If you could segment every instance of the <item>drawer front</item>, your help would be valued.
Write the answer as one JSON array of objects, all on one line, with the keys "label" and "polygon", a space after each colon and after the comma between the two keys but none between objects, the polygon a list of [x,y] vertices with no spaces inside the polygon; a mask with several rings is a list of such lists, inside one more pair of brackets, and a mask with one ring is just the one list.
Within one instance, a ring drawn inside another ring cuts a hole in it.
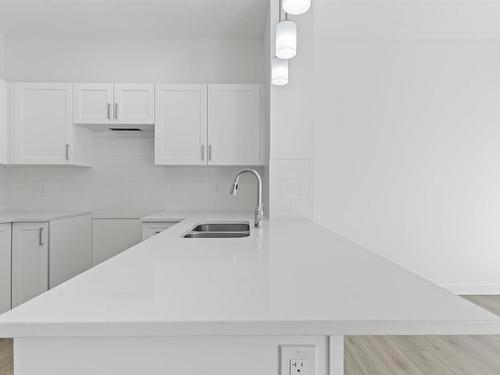
[{"label": "drawer front", "polygon": [[179,222],[146,222],[148,223],[143,223],[143,240],[145,240],[157,234],[158,234],[167,229],[178,223]]}]

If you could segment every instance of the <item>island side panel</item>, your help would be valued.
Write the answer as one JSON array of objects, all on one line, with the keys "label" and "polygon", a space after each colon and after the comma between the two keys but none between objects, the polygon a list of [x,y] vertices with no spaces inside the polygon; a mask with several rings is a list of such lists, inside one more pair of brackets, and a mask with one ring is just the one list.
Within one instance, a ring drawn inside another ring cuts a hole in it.
[{"label": "island side panel", "polygon": [[329,338],[325,336],[218,336],[214,337],[177,337],[79,338],[14,338],[14,375],[135,375],[139,374],[158,375],[170,374],[183,375],[203,374],[232,375],[273,375],[282,374],[280,367],[280,345],[314,345],[316,349],[316,375],[329,375],[330,358]]},{"label": "island side panel", "polygon": [[329,367],[330,375],[344,375],[344,336],[329,336]]}]

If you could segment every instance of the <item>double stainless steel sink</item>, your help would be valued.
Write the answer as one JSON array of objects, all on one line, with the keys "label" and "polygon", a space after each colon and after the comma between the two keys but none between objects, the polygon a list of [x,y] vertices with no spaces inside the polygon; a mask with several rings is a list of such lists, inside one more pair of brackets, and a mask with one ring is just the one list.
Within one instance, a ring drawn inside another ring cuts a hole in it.
[{"label": "double stainless steel sink", "polygon": [[203,223],[198,225],[194,227],[191,231],[184,235],[184,238],[239,238],[246,237],[250,236],[250,226],[248,222],[227,222],[223,223]]}]

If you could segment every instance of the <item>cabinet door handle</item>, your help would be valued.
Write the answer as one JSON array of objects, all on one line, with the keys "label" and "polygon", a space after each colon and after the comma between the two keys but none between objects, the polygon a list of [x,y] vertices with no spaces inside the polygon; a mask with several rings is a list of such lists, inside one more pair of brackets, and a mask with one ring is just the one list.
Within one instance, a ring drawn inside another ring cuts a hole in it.
[{"label": "cabinet door handle", "polygon": [[209,145],[208,148],[208,160],[211,161],[212,161],[212,145]]},{"label": "cabinet door handle", "polygon": [[66,144],[65,155],[66,160],[70,160],[69,154],[69,150],[70,146],[69,144]]},{"label": "cabinet door handle", "polygon": [[110,121],[111,119],[111,103],[107,103],[107,117]]},{"label": "cabinet door handle", "polygon": [[205,159],[205,145],[201,145],[201,160],[204,161]]},{"label": "cabinet door handle", "polygon": [[44,245],[43,238],[43,234],[44,228],[42,227],[40,228],[39,229],[39,245],[42,246]]},{"label": "cabinet door handle", "polygon": [[116,101],[114,104],[114,115],[115,119],[118,119],[119,113],[118,108],[118,104]]}]

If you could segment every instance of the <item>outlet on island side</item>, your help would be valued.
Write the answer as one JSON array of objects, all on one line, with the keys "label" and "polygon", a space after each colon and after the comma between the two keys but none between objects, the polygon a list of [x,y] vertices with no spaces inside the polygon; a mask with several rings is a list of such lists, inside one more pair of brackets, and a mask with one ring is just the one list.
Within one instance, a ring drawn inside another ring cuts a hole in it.
[{"label": "outlet on island side", "polygon": [[307,360],[303,359],[292,359],[289,364],[289,374],[292,375],[308,375],[307,372]]},{"label": "outlet on island side", "polygon": [[315,375],[316,371],[315,369],[316,365],[316,349],[314,345],[280,345],[280,375]]}]

